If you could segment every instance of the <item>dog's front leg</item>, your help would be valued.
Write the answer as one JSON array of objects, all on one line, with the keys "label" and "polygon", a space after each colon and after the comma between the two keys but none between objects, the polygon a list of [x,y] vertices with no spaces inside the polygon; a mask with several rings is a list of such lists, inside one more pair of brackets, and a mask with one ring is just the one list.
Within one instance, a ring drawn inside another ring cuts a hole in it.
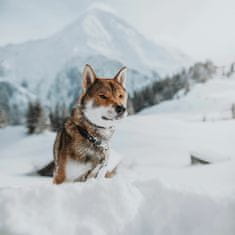
[{"label": "dog's front leg", "polygon": [[104,178],[107,170],[108,161],[109,157],[109,152],[107,149],[104,153],[103,151],[104,156],[103,158],[92,171],[91,173],[91,177],[98,178]]},{"label": "dog's front leg", "polygon": [[88,179],[92,178],[96,178],[100,170],[103,166],[103,163],[96,163],[92,168],[80,176],[73,181],[76,182],[84,182]]},{"label": "dog's front leg", "polygon": [[60,184],[64,182],[66,178],[65,169],[66,162],[66,158],[65,157],[61,157],[61,158],[55,161],[55,167],[53,175],[53,183],[56,184]]},{"label": "dog's front leg", "polygon": [[105,163],[100,163],[102,164],[98,164],[89,174],[87,178],[103,178],[105,175]]},{"label": "dog's front leg", "polygon": [[105,176],[107,169],[107,162],[104,162],[104,163],[100,165],[98,170],[97,171],[96,178],[105,178]]}]

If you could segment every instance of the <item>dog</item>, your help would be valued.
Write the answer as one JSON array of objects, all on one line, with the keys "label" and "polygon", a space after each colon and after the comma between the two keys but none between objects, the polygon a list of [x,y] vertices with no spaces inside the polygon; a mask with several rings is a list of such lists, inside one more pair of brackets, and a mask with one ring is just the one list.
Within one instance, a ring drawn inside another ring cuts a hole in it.
[{"label": "dog", "polygon": [[124,118],[127,113],[127,94],[125,86],[126,67],[121,68],[114,78],[98,78],[92,67],[90,65],[86,65],[83,72],[82,85],[83,91],[78,103],[72,111],[70,116],[65,122],[62,128],[57,134],[53,149],[54,157],[54,161],[53,184],[60,184],[66,181],[75,181],[84,182],[90,178],[105,177],[112,177],[115,173],[116,168],[110,171],[106,170],[109,157],[109,142],[114,132],[117,120]]}]

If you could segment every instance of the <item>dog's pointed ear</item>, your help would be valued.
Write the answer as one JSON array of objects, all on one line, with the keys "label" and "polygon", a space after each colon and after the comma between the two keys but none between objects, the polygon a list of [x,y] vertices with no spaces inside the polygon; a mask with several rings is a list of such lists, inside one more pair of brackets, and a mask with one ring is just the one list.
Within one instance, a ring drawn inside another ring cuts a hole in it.
[{"label": "dog's pointed ear", "polygon": [[119,71],[115,76],[114,79],[118,82],[124,87],[125,87],[126,75],[127,67],[122,67]]},{"label": "dog's pointed ear", "polygon": [[83,80],[82,84],[83,86],[83,90],[86,91],[94,82],[96,78],[96,75],[93,69],[90,65],[86,64],[83,72]]}]

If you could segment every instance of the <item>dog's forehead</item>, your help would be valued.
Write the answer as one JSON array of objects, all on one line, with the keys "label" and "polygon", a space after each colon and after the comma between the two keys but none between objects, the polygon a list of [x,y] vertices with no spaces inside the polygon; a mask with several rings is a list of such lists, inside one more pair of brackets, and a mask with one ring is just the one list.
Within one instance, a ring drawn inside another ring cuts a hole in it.
[{"label": "dog's forehead", "polygon": [[101,91],[114,93],[119,92],[124,92],[125,90],[123,86],[113,79],[110,79],[101,78],[97,79],[97,80],[94,85],[94,88],[99,89]]}]

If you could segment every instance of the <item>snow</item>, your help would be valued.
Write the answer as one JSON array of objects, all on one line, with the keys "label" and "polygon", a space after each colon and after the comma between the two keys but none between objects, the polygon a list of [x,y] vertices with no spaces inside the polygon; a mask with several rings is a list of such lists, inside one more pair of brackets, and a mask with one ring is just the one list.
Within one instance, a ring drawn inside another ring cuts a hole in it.
[{"label": "snow", "polygon": [[[56,234],[60,235],[95,234],[122,234],[126,235],[133,234],[140,235],[145,234],[204,235],[234,235],[235,231],[235,150],[234,146],[235,132],[235,121],[227,116],[226,120],[219,115],[233,100],[233,93],[229,90],[233,88],[234,83],[233,79],[214,79],[202,85],[195,85],[187,95],[145,110],[144,112],[127,118],[120,123],[114,136],[112,142],[111,162],[117,164],[122,159],[116,176],[111,179],[92,179],[84,183],[68,183],[58,186],[52,184],[51,178],[40,177],[32,173],[52,159],[52,149],[55,133],[48,132],[38,135],[27,136],[24,127],[8,127],[0,130],[0,234],[27,234],[32,235],[43,234],[47,235]],[[190,165],[190,155],[193,151],[209,160],[213,163],[208,165]],[[206,98],[205,106],[208,108],[207,117],[216,112],[220,118],[204,121],[200,118],[193,118],[195,114],[201,115],[205,111],[203,103]],[[188,109],[184,108],[185,103],[189,104]]]}]

